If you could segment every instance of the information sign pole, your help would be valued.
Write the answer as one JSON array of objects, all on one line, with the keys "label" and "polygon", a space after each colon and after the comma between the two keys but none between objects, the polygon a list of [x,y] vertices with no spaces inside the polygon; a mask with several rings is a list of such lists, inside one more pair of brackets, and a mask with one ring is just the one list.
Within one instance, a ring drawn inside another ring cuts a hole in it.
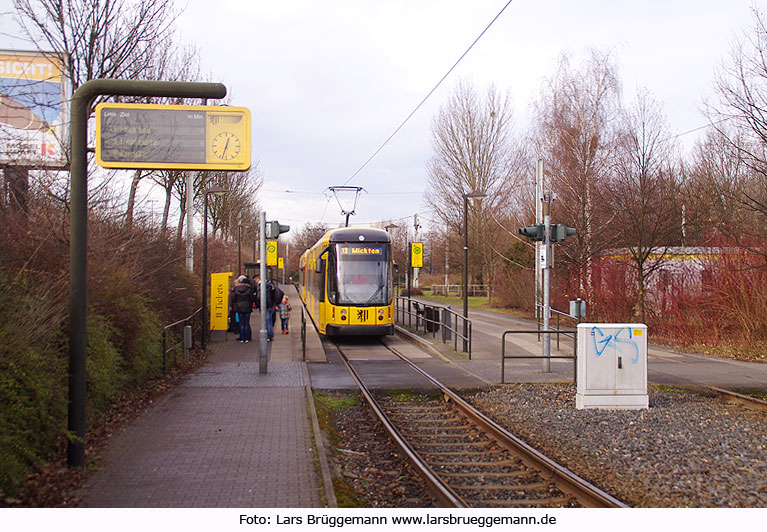
[{"label": "information sign pole", "polygon": [[260,293],[260,309],[261,319],[259,335],[259,374],[267,374],[267,354],[266,305],[266,215],[265,211],[260,211],[259,216],[260,252],[260,283],[259,287]]},{"label": "information sign pole", "polygon": [[85,411],[86,390],[87,306],[87,124],[93,102],[98,95],[143,96],[222,99],[226,96],[227,88],[222,84],[132,80],[95,79],[87,82],[79,87],[73,95],[71,106],[70,149],[70,276],[69,385],[68,428],[70,435],[67,448],[68,465],[82,467],[84,462],[86,418]]}]

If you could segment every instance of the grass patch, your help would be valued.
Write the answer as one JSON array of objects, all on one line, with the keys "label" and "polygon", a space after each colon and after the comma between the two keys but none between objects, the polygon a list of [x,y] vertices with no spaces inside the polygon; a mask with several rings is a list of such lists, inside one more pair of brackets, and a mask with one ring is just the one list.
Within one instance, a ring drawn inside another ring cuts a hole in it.
[{"label": "grass patch", "polygon": [[358,404],[360,400],[359,394],[349,394],[329,393],[313,390],[312,393],[320,429],[328,435],[329,442],[334,446],[338,446],[338,437],[334,420],[334,413],[349,408]]},{"label": "grass patch", "polygon": [[339,508],[369,508],[371,505],[369,501],[355,492],[353,489],[340,478],[333,479],[333,486],[337,502]]},{"label": "grass patch", "polygon": [[767,392],[760,390],[749,389],[735,388],[733,391],[750,397],[762,400],[767,401]]},{"label": "grass patch", "polygon": [[[481,310],[510,316],[519,318],[534,319],[534,317],[530,312],[520,309],[502,308],[494,306],[494,303],[487,304],[487,298],[483,296],[468,296],[468,307],[471,309]],[[463,298],[458,296],[451,296],[431,295],[431,291],[424,291],[424,295],[420,299],[425,299],[443,306],[451,306],[455,312],[461,312],[463,307]]]},{"label": "grass patch", "polygon": [[659,392],[679,393],[684,394],[691,394],[696,393],[692,391],[668,385],[662,384],[654,385],[653,384],[652,389]]},{"label": "grass patch", "polygon": [[[335,421],[335,414],[358,405],[361,399],[358,393],[322,392],[313,389],[312,393],[320,429],[324,432],[332,449],[333,455],[337,454],[336,450],[339,446],[339,437]],[[344,481],[343,477],[336,472],[333,479],[333,487],[338,507],[343,508],[362,508],[370,506],[369,501],[355,492],[355,490]]]},{"label": "grass patch", "polygon": [[413,392],[412,390],[389,390],[386,394],[391,401],[396,402],[422,403],[431,401],[439,397],[439,393],[436,392],[429,394]]}]

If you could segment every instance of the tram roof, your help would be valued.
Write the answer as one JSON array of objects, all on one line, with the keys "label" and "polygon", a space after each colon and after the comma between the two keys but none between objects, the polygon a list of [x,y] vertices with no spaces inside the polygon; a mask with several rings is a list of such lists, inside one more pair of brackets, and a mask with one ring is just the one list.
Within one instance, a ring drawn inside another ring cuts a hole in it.
[{"label": "tram roof", "polygon": [[390,242],[389,233],[382,229],[366,227],[344,227],[330,230],[324,236],[328,239],[330,243],[347,242]]}]

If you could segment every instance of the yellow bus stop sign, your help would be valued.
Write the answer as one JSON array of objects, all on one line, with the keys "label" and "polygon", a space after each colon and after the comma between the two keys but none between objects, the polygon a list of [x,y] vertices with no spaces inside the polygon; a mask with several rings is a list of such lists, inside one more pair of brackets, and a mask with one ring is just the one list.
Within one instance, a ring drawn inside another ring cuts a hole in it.
[{"label": "yellow bus stop sign", "polygon": [[277,240],[269,240],[266,242],[267,260],[267,266],[278,266],[277,247]]},{"label": "yellow bus stop sign", "polygon": [[423,267],[423,243],[415,242],[411,244],[411,266],[415,268],[419,268]]},{"label": "yellow bus stop sign", "polygon": [[284,269],[284,261],[283,257],[279,257],[278,260],[278,269]]}]

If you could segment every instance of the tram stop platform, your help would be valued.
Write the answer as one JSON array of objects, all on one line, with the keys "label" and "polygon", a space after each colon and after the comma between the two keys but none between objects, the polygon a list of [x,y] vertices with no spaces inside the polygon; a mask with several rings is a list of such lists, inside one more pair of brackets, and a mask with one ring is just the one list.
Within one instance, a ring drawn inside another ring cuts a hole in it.
[{"label": "tram stop platform", "polygon": [[[301,341],[301,306],[294,286],[284,285],[283,289],[294,302],[288,335],[278,334],[268,345],[267,373],[260,373],[259,346],[260,313],[251,314],[254,342],[238,343],[232,333],[209,343],[210,361],[180,383],[138,419],[113,436],[103,456],[103,467],[89,476],[86,485],[80,492],[83,507],[250,508],[337,507],[311,395],[311,386],[321,389],[354,388],[351,377],[338,369],[339,361],[326,357],[319,335],[308,320],[305,353]],[[500,341],[503,330],[529,325],[518,320],[473,310],[473,354],[470,359],[434,338],[417,337],[398,327],[398,337],[387,340],[447,385],[468,388],[501,383]],[[651,346],[648,367],[649,382],[669,384],[699,384],[724,387],[728,385],[767,390],[767,364],[748,363],[674,352]],[[573,382],[573,360],[552,360],[548,370],[541,370],[541,360],[534,358],[506,361],[505,382]],[[391,363],[373,359],[363,343],[345,347],[360,369],[384,386],[395,380],[399,386],[411,386]],[[534,335],[525,335],[508,342],[514,352],[533,354],[541,352]],[[564,340],[558,353],[572,353],[572,345]]]},{"label": "tram stop platform", "polygon": [[[260,373],[259,346],[260,313],[252,313],[253,342],[237,343],[234,333],[226,333],[226,341],[211,341],[208,345],[211,355],[208,363],[183,381],[134,422],[112,437],[104,456],[103,467],[91,475],[80,493],[84,507],[252,508],[336,506],[324,453],[315,415],[300,333],[301,317],[300,304],[294,304],[290,322],[290,335],[279,334],[279,318],[274,341],[268,343],[269,354],[266,374]],[[324,353],[319,337],[312,327],[307,327],[306,361],[324,362]],[[301,301],[293,287],[285,285],[283,289],[294,302]],[[320,472],[315,465],[314,445],[320,460]]]}]

